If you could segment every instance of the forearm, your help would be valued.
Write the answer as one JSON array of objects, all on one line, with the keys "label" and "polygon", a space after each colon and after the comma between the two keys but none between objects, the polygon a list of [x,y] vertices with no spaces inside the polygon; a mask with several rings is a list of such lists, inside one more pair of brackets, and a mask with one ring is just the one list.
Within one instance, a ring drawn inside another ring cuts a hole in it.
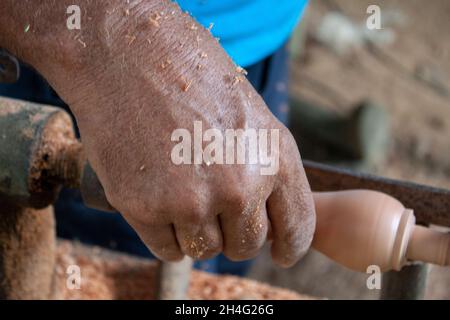
[{"label": "forearm", "polygon": [[[132,71],[138,77],[146,76],[150,79],[141,79],[142,87],[146,87],[150,82],[161,90],[175,90],[175,95],[187,91],[195,91],[193,84],[197,82],[207,82],[210,78],[219,76],[221,84],[228,73],[230,82],[235,82],[234,66],[212,36],[185,13],[169,0],[152,0],[126,1],[115,0],[101,1],[78,0],[77,4],[81,10],[81,30],[69,30],[66,25],[67,7],[73,3],[71,0],[56,0],[32,1],[2,0],[0,14],[0,46],[4,47],[39,70],[71,106],[71,100],[77,101],[80,97],[73,97],[72,87],[89,89],[90,81],[104,81],[105,68],[110,68],[117,75]],[[116,87],[110,89],[119,95]],[[181,98],[186,99],[187,94],[183,94]],[[72,82],[67,84],[69,76]],[[76,83],[81,78],[82,84]],[[208,85],[213,85],[218,79]]]},{"label": "forearm", "polygon": [[[46,0],[42,1],[30,0],[2,0],[0,3],[0,46],[8,50],[17,56],[22,60],[33,64],[47,60],[54,60],[59,49],[63,50],[70,42],[70,38],[73,38],[75,34],[67,29],[66,22],[67,17],[66,10],[71,1]],[[80,0],[81,5],[87,6],[88,1]]]},{"label": "forearm", "polygon": [[130,28],[131,22],[127,25],[124,20],[134,8],[146,6],[161,5],[165,0],[132,1],[128,5],[126,1],[114,0],[99,1],[81,0],[76,1],[76,5],[80,8],[81,29],[70,30],[67,25],[68,14],[67,9],[74,2],[70,0],[2,0],[0,4],[0,46],[5,48],[17,56],[22,60],[32,65],[47,76],[50,69],[57,69],[61,72],[68,72],[79,69],[81,63],[86,63],[85,59],[89,57],[95,57],[111,31],[107,28]]},{"label": "forearm", "polygon": [[0,47],[7,49],[17,55],[21,55],[18,51],[24,51],[23,49],[19,49],[18,43],[25,44],[25,35],[27,32],[27,39],[33,38],[29,33],[29,23],[31,22],[32,14],[36,9],[37,2],[33,1],[24,1],[4,0],[0,2]]}]

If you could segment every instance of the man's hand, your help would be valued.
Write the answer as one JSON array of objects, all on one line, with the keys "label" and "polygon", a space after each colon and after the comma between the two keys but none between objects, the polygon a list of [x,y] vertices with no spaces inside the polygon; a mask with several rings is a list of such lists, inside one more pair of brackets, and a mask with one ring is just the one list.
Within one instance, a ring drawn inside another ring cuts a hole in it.
[{"label": "man's hand", "polygon": [[[178,260],[185,254],[197,259],[209,258],[223,251],[232,261],[253,258],[264,244],[271,228],[273,260],[283,266],[290,266],[304,254],[311,242],[315,226],[315,217],[312,197],[296,144],[287,129],[275,119],[259,96],[210,33],[168,0],[140,1],[87,1],[79,1],[83,16],[80,32],[65,29],[65,10],[70,3],[65,1],[43,1],[37,14],[23,15],[22,24],[31,24],[26,34],[16,21],[9,20],[22,33],[16,36],[11,28],[0,36],[0,45],[11,39],[9,48],[40,71],[70,106],[75,115],[89,160],[101,181],[109,201],[126,219],[154,254],[163,260]],[[171,151],[175,144],[171,139],[172,131],[181,128],[192,129],[194,121],[201,121],[204,129],[212,128],[220,130],[246,128],[280,130],[279,171],[274,175],[260,175],[260,165],[209,165],[204,164],[176,165],[171,161]],[[6,0],[10,10],[15,10],[23,4]]]}]

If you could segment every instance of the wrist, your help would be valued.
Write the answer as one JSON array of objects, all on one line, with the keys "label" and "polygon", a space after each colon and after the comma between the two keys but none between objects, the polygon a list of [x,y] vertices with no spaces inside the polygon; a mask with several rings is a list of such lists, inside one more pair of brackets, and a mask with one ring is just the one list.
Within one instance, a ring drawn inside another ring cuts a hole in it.
[{"label": "wrist", "polygon": [[[126,96],[129,99],[138,99],[142,94],[142,88],[147,87],[155,90],[156,95],[165,87],[175,84],[180,92],[187,86],[189,77],[184,78],[187,69],[192,69],[199,74],[196,63],[192,68],[192,59],[199,59],[198,49],[199,43],[185,34],[195,22],[175,4],[168,0],[158,0],[152,1],[144,0],[127,3],[124,1],[103,11],[92,24],[90,31],[82,34],[78,41],[71,41],[71,47],[72,65],[76,65],[74,72],[76,76],[70,80],[63,90],[58,91],[66,100],[78,118],[89,117],[93,104],[98,108],[109,108],[110,104],[104,105],[98,102],[99,95],[105,101],[116,101]],[[129,105],[138,102],[127,100]],[[200,24],[194,27],[200,29]],[[128,83],[122,83],[125,78]],[[133,80],[137,82],[132,84]]]}]

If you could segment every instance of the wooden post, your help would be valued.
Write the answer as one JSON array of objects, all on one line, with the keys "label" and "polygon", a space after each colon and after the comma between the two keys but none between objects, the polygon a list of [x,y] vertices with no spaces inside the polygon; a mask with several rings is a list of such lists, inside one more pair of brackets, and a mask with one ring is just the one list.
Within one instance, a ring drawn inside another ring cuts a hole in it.
[{"label": "wooden post", "polygon": [[0,299],[48,299],[53,297],[53,283],[56,247],[55,226],[52,206],[42,209],[24,208],[1,199],[0,201]]}]

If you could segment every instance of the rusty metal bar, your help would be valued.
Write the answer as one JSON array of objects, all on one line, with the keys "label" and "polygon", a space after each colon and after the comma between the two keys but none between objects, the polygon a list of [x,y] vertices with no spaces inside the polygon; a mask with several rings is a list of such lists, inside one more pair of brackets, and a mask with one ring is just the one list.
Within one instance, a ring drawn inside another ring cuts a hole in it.
[{"label": "rusty metal bar", "polygon": [[303,163],[309,182],[313,191],[332,191],[350,189],[368,189],[380,191],[391,195],[399,200],[406,207],[413,209],[418,223],[423,224],[435,224],[450,227],[450,190],[443,189],[402,181],[352,171],[305,160]]},{"label": "rusty metal bar", "polygon": [[387,300],[414,300],[423,299],[425,293],[428,270],[428,264],[419,263],[408,266],[406,266],[400,271],[390,271],[384,274],[383,275],[380,299]]},{"label": "rusty metal bar", "polygon": [[[418,223],[425,224],[437,224],[445,226],[450,226],[450,190],[442,189],[391,179],[385,178],[373,175],[355,172],[347,169],[342,169],[309,161],[303,162],[312,190],[317,191],[327,191],[362,188],[370,189],[385,192],[395,197],[406,206],[413,209]],[[380,296],[381,299],[398,299],[402,300],[413,299],[423,299],[425,293],[428,269],[427,264],[413,264],[415,265],[406,266],[400,271],[390,271],[383,274],[382,289]]]}]

